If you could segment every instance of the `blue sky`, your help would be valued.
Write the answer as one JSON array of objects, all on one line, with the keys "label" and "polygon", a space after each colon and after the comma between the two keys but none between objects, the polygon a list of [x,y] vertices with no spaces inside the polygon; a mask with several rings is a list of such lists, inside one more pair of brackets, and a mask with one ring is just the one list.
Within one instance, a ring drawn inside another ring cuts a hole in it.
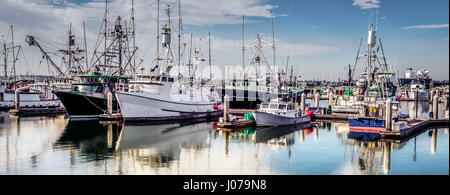
[{"label": "blue sky", "polygon": [[[354,62],[361,37],[366,43],[370,9],[365,6],[378,7],[378,35],[382,40],[388,62],[402,77],[407,67],[412,67],[416,69],[428,68],[435,79],[449,79],[449,63],[449,4],[449,0],[281,0],[249,0],[245,1],[233,0],[228,1],[208,0],[182,0],[185,34],[193,33],[196,38],[203,38],[198,45],[205,45],[205,39],[209,31],[213,36],[213,62],[219,66],[230,65],[241,65],[241,15],[248,15],[245,35],[247,44],[255,38],[257,33],[261,33],[264,40],[271,42],[271,22],[269,11],[272,10],[275,16],[275,31],[277,46],[277,65],[284,65],[288,54],[292,65],[299,67],[304,79],[342,79],[346,76],[345,67]],[[68,18],[75,23],[87,19],[88,33],[94,38],[103,12],[96,14],[86,10],[97,7],[101,9],[102,3],[85,0],[25,0],[14,2],[7,0],[0,0],[5,10],[0,10],[0,25],[1,29],[13,24],[17,30],[19,35],[31,33],[41,37],[47,41],[53,41],[46,31],[60,31],[58,35],[64,34]],[[151,59],[154,55],[153,49],[154,13],[148,10],[155,7],[153,0],[135,0],[137,25],[141,48],[139,55],[145,60]],[[43,17],[32,19],[53,23],[42,29],[28,28],[25,21],[30,13]],[[130,1],[114,0],[110,9],[121,9]],[[8,11],[22,14],[22,18],[8,18]],[[28,48],[27,56],[40,56]],[[270,62],[272,54],[270,49],[264,51]],[[40,58],[29,57],[30,64]],[[356,67],[359,73],[362,69],[362,62]],[[24,65],[23,70],[37,68]],[[247,55],[247,62],[251,56],[250,49]],[[163,2],[175,2],[175,0],[163,0]],[[7,30],[2,30],[0,34],[7,34]]]}]

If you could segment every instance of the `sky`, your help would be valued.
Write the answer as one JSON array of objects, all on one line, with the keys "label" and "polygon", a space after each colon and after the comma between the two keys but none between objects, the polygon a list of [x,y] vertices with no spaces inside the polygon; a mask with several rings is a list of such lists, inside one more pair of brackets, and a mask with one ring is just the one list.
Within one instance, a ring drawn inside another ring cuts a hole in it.
[{"label": "sky", "polygon": [[[223,70],[225,66],[242,66],[242,15],[246,16],[245,25],[246,67],[254,53],[251,43],[259,33],[264,41],[272,44],[272,28],[271,11],[273,11],[276,52],[276,65],[285,67],[289,55],[289,63],[305,80],[324,79],[335,81],[346,78],[348,64],[354,65],[361,37],[367,44],[367,35],[370,14],[378,26],[377,33],[382,42],[388,65],[393,67],[393,71],[403,77],[407,67],[411,67],[416,70],[424,68],[429,69],[433,78],[439,80],[449,80],[449,0],[262,0],[181,0],[183,24],[184,42],[192,34],[195,48],[200,49],[207,60],[208,33],[211,32],[211,53],[213,65]],[[24,74],[48,74],[52,73],[47,64],[41,61],[42,55],[37,47],[31,47],[24,41],[26,35],[32,35],[38,38],[46,50],[53,52],[65,47],[65,38],[70,21],[79,45],[83,45],[83,21],[85,21],[88,44],[88,52],[93,49],[100,27],[104,13],[104,1],[100,0],[0,0],[0,37],[1,44],[5,39],[8,44],[11,38],[10,25],[14,26],[15,43],[22,46],[17,63],[17,72]],[[138,49],[137,56],[144,61],[140,66],[149,71],[156,52],[156,0],[135,0],[136,34]],[[126,19],[130,17],[131,0],[110,0],[109,5],[111,17],[121,16]],[[271,67],[273,63],[271,46],[267,45],[262,49]],[[174,7],[177,0],[161,0],[161,8],[169,4]],[[357,74],[363,71],[364,65],[361,57],[356,67]],[[54,56],[54,60],[57,64],[61,60]],[[165,18],[163,9],[160,18]],[[177,54],[174,44],[173,54]],[[173,10],[176,16],[178,10]],[[3,67],[0,73],[3,75]]]}]

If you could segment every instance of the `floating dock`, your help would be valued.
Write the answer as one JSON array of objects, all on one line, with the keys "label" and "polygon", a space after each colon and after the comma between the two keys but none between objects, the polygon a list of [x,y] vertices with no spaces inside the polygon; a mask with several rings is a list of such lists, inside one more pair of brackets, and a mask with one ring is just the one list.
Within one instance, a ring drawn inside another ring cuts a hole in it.
[{"label": "floating dock", "polygon": [[236,119],[235,121],[227,122],[221,122],[217,123],[218,128],[217,129],[217,130],[228,131],[235,131],[240,129],[244,129],[247,127],[255,127],[256,125],[256,124],[255,120]]},{"label": "floating dock", "polygon": [[27,108],[13,109],[8,111],[14,116],[24,117],[35,116],[49,116],[56,115],[65,114],[66,112],[65,108],[59,107],[56,107],[52,108]]},{"label": "floating dock", "polygon": [[438,127],[448,127],[449,125],[449,119],[439,119],[437,120],[426,120],[422,121],[418,120],[410,121],[409,123],[409,127],[401,130],[399,131],[390,131],[384,130],[386,131],[381,131],[380,133],[384,139],[388,139],[399,140],[405,139],[409,137],[417,134],[429,128]]}]

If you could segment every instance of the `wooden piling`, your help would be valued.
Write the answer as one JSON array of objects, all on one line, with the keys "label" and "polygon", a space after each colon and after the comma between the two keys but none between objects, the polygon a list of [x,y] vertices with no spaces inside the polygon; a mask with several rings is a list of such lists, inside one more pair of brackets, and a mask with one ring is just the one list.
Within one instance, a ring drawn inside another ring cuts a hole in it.
[{"label": "wooden piling", "polygon": [[14,101],[15,109],[18,110],[19,110],[20,106],[20,92],[16,91],[15,92],[15,97]]},{"label": "wooden piling", "polygon": [[385,126],[386,130],[390,131],[391,129],[392,131],[392,103],[390,99],[389,98],[386,102],[386,115]]},{"label": "wooden piling", "polygon": [[319,108],[320,94],[318,93],[317,92],[314,96],[314,107]]},{"label": "wooden piling", "polygon": [[112,93],[110,92],[108,92],[107,97],[107,106],[108,114],[111,115],[113,114],[113,106]]},{"label": "wooden piling", "polygon": [[305,95],[306,97],[305,93],[302,93],[301,98],[301,103],[300,103],[302,115],[305,113]]},{"label": "wooden piling", "polygon": [[436,120],[438,119],[438,103],[439,105],[438,99],[439,99],[438,95],[435,95],[433,98],[433,111],[432,109],[433,113],[433,119]]},{"label": "wooden piling", "polygon": [[228,118],[229,112],[229,97],[230,96],[226,95],[224,97],[224,115],[223,120],[224,122],[228,122],[229,116]]},{"label": "wooden piling", "polygon": [[329,106],[335,106],[333,105],[334,101],[333,103],[334,98],[333,100],[334,96],[333,98],[333,93],[330,93],[328,94],[329,98]]}]

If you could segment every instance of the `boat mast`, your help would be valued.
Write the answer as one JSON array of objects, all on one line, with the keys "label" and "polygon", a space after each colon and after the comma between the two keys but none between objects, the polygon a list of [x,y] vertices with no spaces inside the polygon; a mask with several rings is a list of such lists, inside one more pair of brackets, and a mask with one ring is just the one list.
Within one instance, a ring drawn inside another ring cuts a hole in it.
[{"label": "boat mast", "polygon": [[85,71],[87,72],[89,68],[88,61],[88,55],[87,48],[86,33],[85,27],[85,23],[83,20],[83,25],[84,37],[85,57],[86,69]]},{"label": "boat mast", "polygon": [[182,23],[181,12],[181,0],[178,0],[178,10],[179,14],[178,35],[178,67],[179,77],[181,73],[181,27]]},{"label": "boat mast", "polygon": [[157,31],[156,40],[157,38],[156,43],[156,67],[160,66],[159,65],[160,56],[159,55],[159,46],[160,42],[159,38],[160,40],[159,31],[159,23],[160,7],[160,0],[157,0],[157,28],[156,26]]},{"label": "boat mast", "polygon": [[7,51],[6,44],[5,40],[3,40],[4,42],[3,46],[4,50],[4,69],[5,73],[4,71],[5,83],[8,78],[7,72]]},{"label": "boat mast", "polygon": [[244,80],[246,79],[245,68],[245,36],[244,32],[245,28],[245,17],[243,14],[242,19],[242,58],[243,74]]},{"label": "boat mast", "polygon": [[11,25],[11,31],[12,41],[12,45],[13,61],[13,66],[14,82],[14,91],[16,91],[16,67],[15,63],[16,61],[15,51],[14,38],[14,34],[13,25]]},{"label": "boat mast", "polygon": [[212,72],[211,68],[212,70],[211,55],[211,43],[210,32],[208,33],[209,51],[209,67],[210,77],[210,81],[212,81]]},{"label": "boat mast", "polygon": [[104,37],[105,41],[104,39],[104,66],[108,65],[107,64],[107,34],[108,28],[107,30],[108,14],[108,0],[105,0],[105,12],[104,23],[105,27],[103,28],[105,28]]},{"label": "boat mast", "polygon": [[132,74],[134,78],[136,74],[136,47],[135,40],[136,42],[135,38],[136,38],[135,30],[136,32],[135,27],[135,21],[134,4],[134,0],[132,0],[132,25],[133,31],[132,29],[133,42],[133,46],[134,52],[133,57]]},{"label": "boat mast", "polygon": [[[274,17],[272,13],[272,11],[269,13],[271,13],[272,21],[272,37],[273,45],[272,43],[273,53],[273,66],[276,67],[275,48],[275,41],[274,26]],[[269,66],[270,68],[270,65]]]}]

